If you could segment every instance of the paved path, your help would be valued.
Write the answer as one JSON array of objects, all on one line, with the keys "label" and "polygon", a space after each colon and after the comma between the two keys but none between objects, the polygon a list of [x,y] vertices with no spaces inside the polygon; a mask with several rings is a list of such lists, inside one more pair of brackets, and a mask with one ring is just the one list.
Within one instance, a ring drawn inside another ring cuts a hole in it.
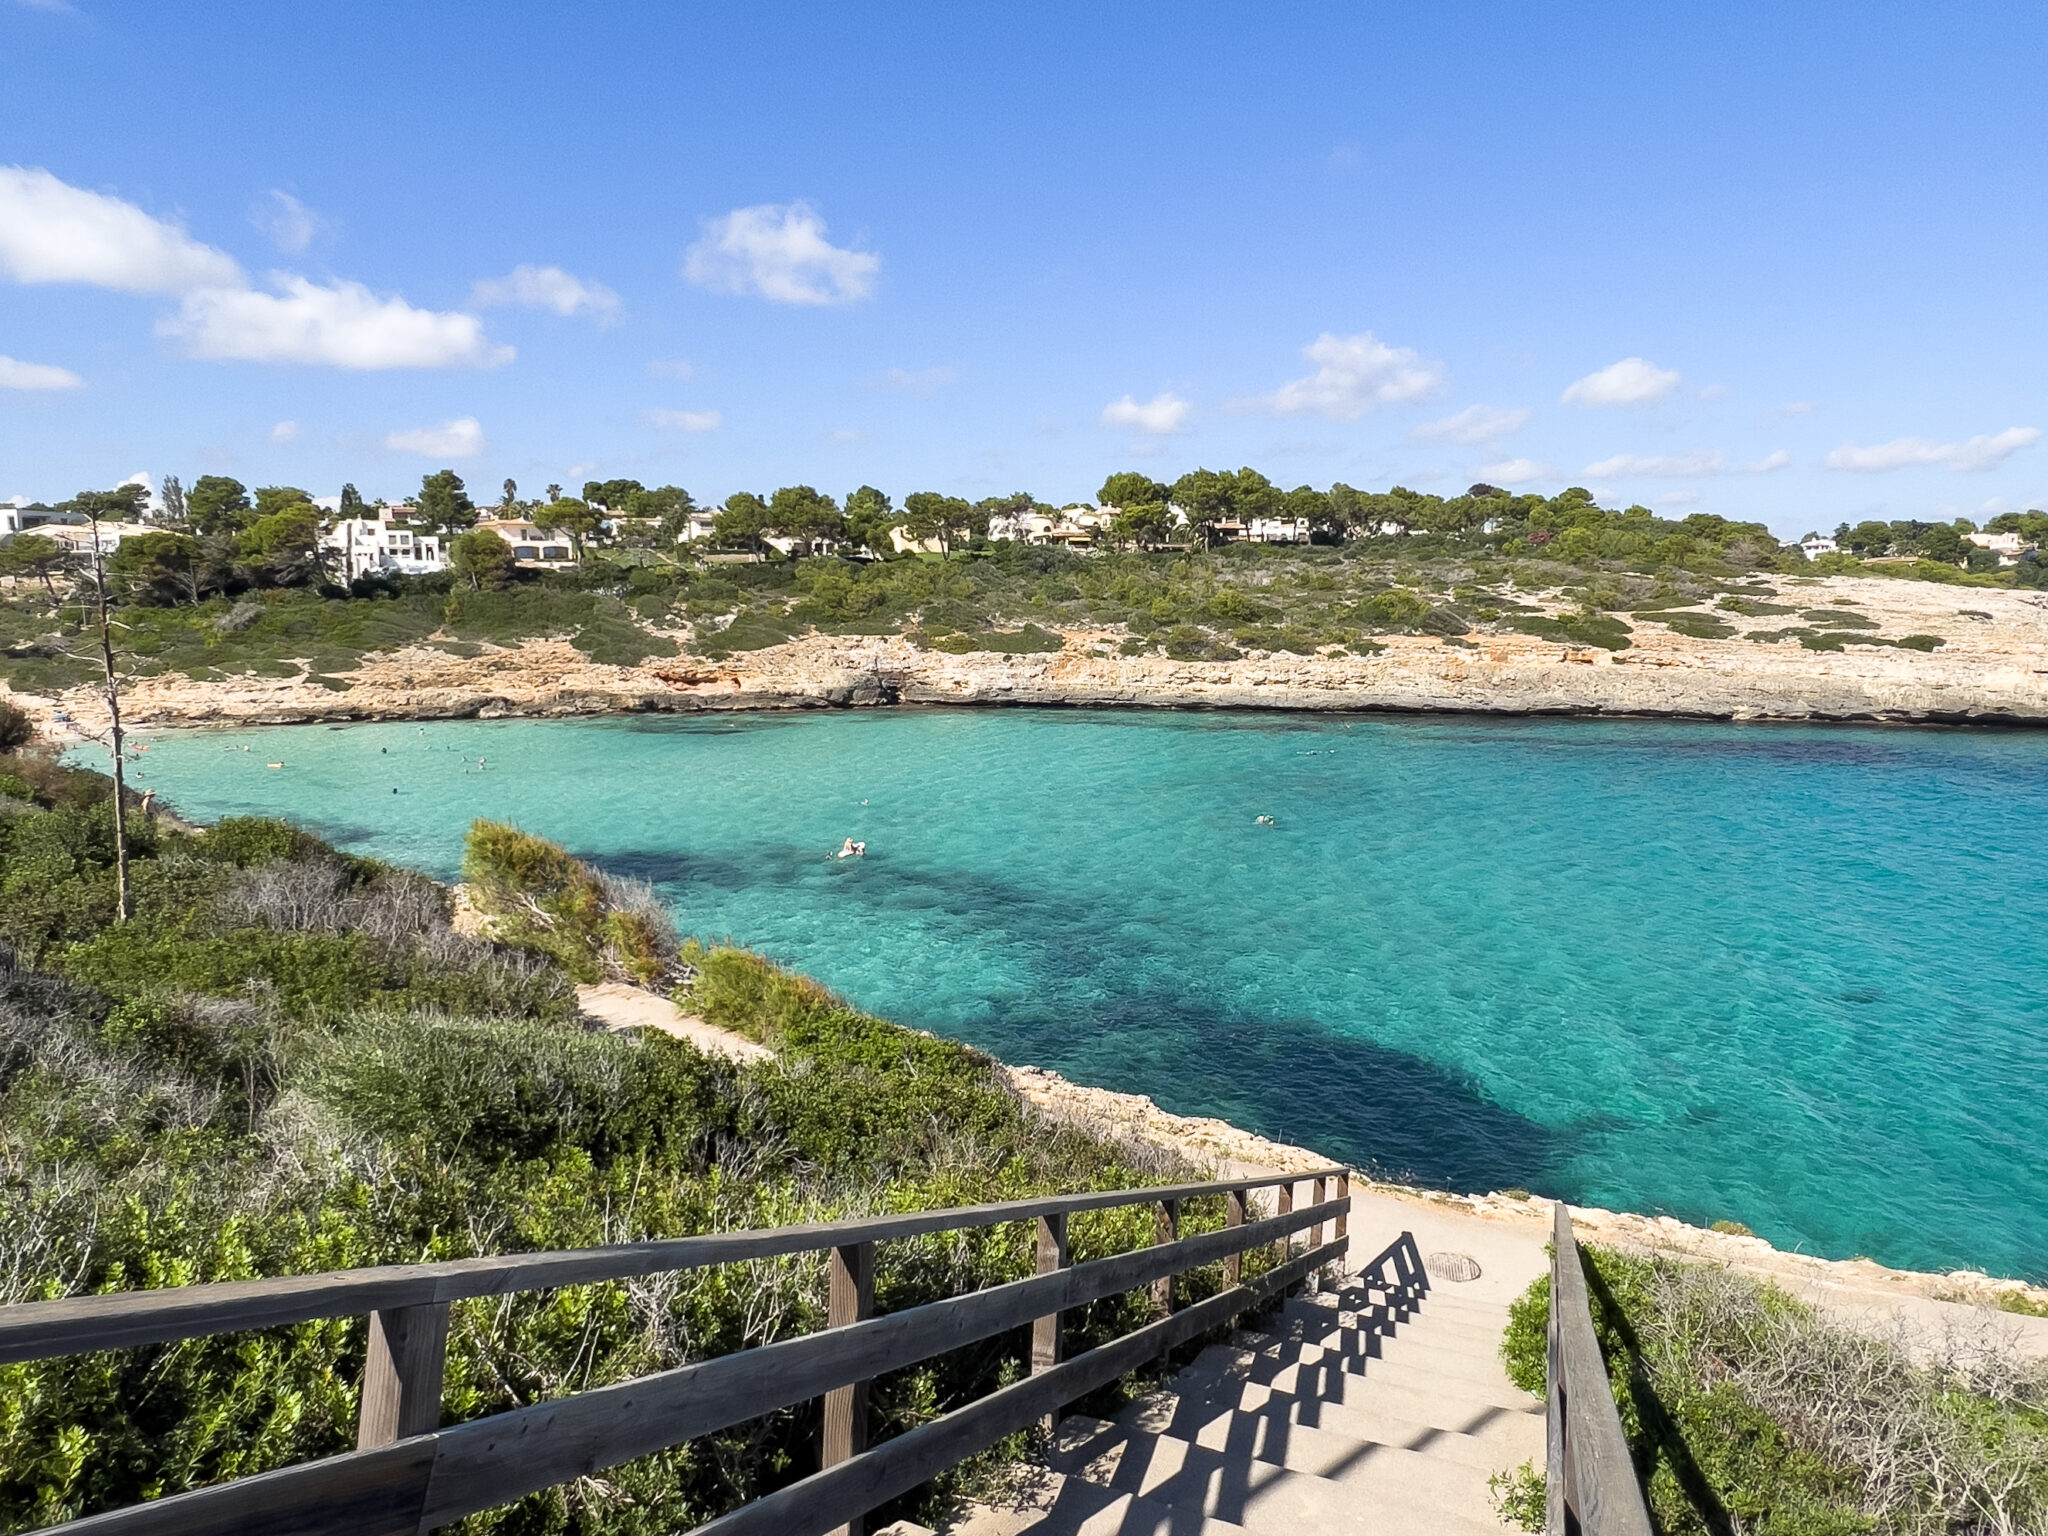
[{"label": "paved path", "polygon": [[580,1010],[612,1030],[651,1028],[686,1041],[707,1054],[721,1055],[742,1063],[772,1058],[773,1052],[756,1042],[683,1012],[665,996],[620,983],[605,983],[597,985],[578,985],[577,994]]}]

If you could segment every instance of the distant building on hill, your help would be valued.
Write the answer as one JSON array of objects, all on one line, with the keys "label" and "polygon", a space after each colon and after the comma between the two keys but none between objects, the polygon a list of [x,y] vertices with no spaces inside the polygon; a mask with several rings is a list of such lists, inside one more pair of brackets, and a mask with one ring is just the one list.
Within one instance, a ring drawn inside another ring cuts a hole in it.
[{"label": "distant building on hill", "polygon": [[1834,538],[1815,535],[1802,540],[1797,546],[1809,560],[1825,554],[1839,553],[1839,545]]},{"label": "distant building on hill", "polygon": [[36,532],[54,540],[69,553],[82,556],[91,553],[96,539],[101,554],[109,554],[129,538],[159,531],[147,524],[136,522],[100,521],[96,531],[88,521],[37,524]]},{"label": "distant building on hill", "polygon": [[345,582],[376,575],[424,575],[446,570],[448,562],[441,538],[435,533],[419,532],[381,516],[341,519],[320,534],[320,546],[335,556],[339,575]]},{"label": "distant building on hill", "polygon": [[2021,555],[2035,546],[2028,542],[2016,531],[1993,532],[1971,532],[1964,536],[1968,543],[1995,553],[2001,566],[2013,566],[2018,564]]},{"label": "distant building on hill", "polygon": [[577,563],[572,543],[565,532],[542,530],[529,518],[492,518],[477,520],[476,529],[496,534],[510,546],[516,563],[555,569],[574,569]]}]

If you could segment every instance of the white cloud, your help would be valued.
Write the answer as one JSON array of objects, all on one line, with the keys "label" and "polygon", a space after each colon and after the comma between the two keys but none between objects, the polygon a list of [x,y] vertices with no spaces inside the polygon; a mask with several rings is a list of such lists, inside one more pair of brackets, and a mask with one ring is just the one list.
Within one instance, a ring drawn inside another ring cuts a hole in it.
[{"label": "white cloud", "polygon": [[84,381],[76,374],[59,366],[31,363],[0,355],[0,388],[24,391],[56,391],[80,388]]},{"label": "white cloud", "polygon": [[1784,419],[1812,414],[1816,408],[1814,402],[1796,401],[1784,404],[1777,408],[1775,414]]},{"label": "white cloud", "polygon": [[273,188],[249,210],[249,221],[284,253],[297,254],[304,252],[327,221],[290,194]]},{"label": "white cloud", "polygon": [[693,376],[695,368],[686,360],[674,359],[672,360],[650,360],[646,366],[646,372],[651,376],[662,377],[678,380],[687,380]]},{"label": "white cloud", "polygon": [[829,434],[828,441],[835,444],[852,444],[860,441],[863,434],[853,429],[836,429]]},{"label": "white cloud", "polygon": [[957,380],[957,371],[949,367],[933,367],[915,371],[893,366],[871,381],[871,387],[878,390],[904,393],[920,396],[929,396]]},{"label": "white cloud", "polygon": [[269,434],[271,442],[279,444],[286,444],[296,441],[300,435],[300,427],[295,421],[283,420],[275,424]]},{"label": "white cloud", "polygon": [[700,411],[653,409],[647,412],[647,421],[656,428],[694,434],[714,432],[722,427],[722,414],[717,411]]},{"label": "white cloud", "polygon": [[1844,445],[1829,453],[1825,461],[1830,469],[1864,472],[1886,472],[1908,467],[1939,464],[1956,471],[1981,471],[1994,468],[2014,453],[2033,444],[2041,436],[2037,428],[2013,427],[1996,434],[1974,436],[1961,443],[1941,443],[1913,436],[1871,446]]},{"label": "white cloud", "polygon": [[1547,466],[1527,458],[1515,458],[1480,467],[1478,473],[1482,481],[1505,486],[1525,484],[1548,477],[1554,472]]},{"label": "white cloud", "polygon": [[1725,460],[1721,452],[1701,449],[1677,456],[1652,456],[1616,455],[1586,466],[1582,472],[1587,476],[1597,479],[1644,477],[1675,478],[1695,478],[1722,474],[1725,469]]},{"label": "white cloud", "polygon": [[512,360],[513,348],[490,346],[475,315],[417,309],[395,295],[380,299],[360,283],[341,281],[325,284],[282,273],[272,275],[278,294],[248,289],[206,289],[186,295],[178,315],[159,322],[159,333],[185,340],[190,354],[197,358],[322,364],[355,370],[492,366]]},{"label": "white cloud", "polygon": [[71,186],[45,170],[0,165],[0,271],[20,283],[84,283],[132,293],[187,293],[199,288],[241,285],[245,280],[238,265],[224,253],[193,240],[181,230],[120,199]]},{"label": "white cloud", "polygon": [[413,454],[432,459],[471,458],[480,453],[484,445],[483,429],[475,417],[466,415],[438,426],[391,432],[385,439],[385,447],[391,451]]},{"label": "white cloud", "polygon": [[1412,349],[1389,347],[1368,331],[1347,337],[1325,332],[1303,349],[1303,357],[1317,365],[1315,373],[1282,385],[1276,392],[1239,405],[1280,414],[1318,414],[1334,420],[1351,421],[1384,405],[1415,402],[1438,392],[1449,380],[1443,365],[1423,358]]},{"label": "white cloud", "polygon": [[1584,406],[1629,406],[1655,403],[1667,397],[1681,380],[1678,372],[1659,368],[1640,357],[1629,357],[1575,381],[1562,394],[1560,403]]},{"label": "white cloud", "polygon": [[[128,292],[178,294],[180,312],[158,322],[158,334],[180,338],[197,358],[316,363],[354,369],[490,366],[512,359],[512,349],[489,347],[476,316],[417,309],[398,297],[378,298],[358,282],[317,283],[291,274],[272,274],[273,293],[256,290],[233,259],[119,199],[68,185],[45,170],[0,165],[0,273],[23,283],[79,282]],[[283,193],[265,213],[294,211],[317,223],[317,218]],[[296,228],[285,228],[281,240],[297,239]]]},{"label": "white cloud", "polygon": [[1650,477],[1661,478],[1701,478],[1736,472],[1769,473],[1787,466],[1792,461],[1788,451],[1780,449],[1761,460],[1737,466],[1730,466],[1724,454],[1717,450],[1697,449],[1681,455],[1653,456],[1616,455],[1586,466],[1581,473],[1598,480]]},{"label": "white cloud", "polygon": [[876,254],[833,246],[825,238],[825,223],[813,208],[801,201],[785,205],[765,204],[739,209],[704,224],[704,236],[686,250],[683,272],[689,282],[716,292],[758,296],[774,302],[798,305],[828,305],[858,301],[870,297],[881,260]]},{"label": "white cloud", "polygon": [[1099,419],[1104,426],[1130,429],[1149,435],[1169,435],[1180,431],[1190,411],[1189,402],[1169,392],[1162,392],[1148,402],[1138,403],[1130,393],[1105,407]]},{"label": "white cloud", "polygon": [[617,294],[601,284],[587,283],[558,267],[521,264],[504,277],[477,281],[472,290],[472,303],[478,306],[512,306],[546,309],[565,317],[589,315],[606,324],[616,319],[621,302]]},{"label": "white cloud", "polygon": [[1529,421],[1532,412],[1523,408],[1500,408],[1475,404],[1449,417],[1416,426],[1407,435],[1417,441],[1440,440],[1466,444],[1477,444],[1495,441],[1519,430]]},{"label": "white cloud", "polygon": [[1697,393],[1697,398],[1702,401],[1715,401],[1726,397],[1729,392],[1727,385],[1718,383],[1702,387]]}]

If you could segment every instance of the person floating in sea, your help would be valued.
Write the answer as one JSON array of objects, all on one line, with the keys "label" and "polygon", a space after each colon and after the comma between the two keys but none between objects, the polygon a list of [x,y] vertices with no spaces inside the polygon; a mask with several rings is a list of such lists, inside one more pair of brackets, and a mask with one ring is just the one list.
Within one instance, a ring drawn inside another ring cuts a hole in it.
[{"label": "person floating in sea", "polygon": [[834,857],[841,860],[852,858],[864,857],[865,852],[865,841],[859,842],[849,837],[843,841],[841,848],[836,853]]},{"label": "person floating in sea", "polygon": [[1263,826],[1272,826],[1276,825],[1275,820],[1272,816],[1262,814],[1255,819],[1255,824]]}]

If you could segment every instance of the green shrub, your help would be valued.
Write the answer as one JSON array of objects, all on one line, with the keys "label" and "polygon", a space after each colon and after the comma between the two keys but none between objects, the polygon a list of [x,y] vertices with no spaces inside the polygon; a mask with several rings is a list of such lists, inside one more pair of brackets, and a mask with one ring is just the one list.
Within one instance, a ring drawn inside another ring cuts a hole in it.
[{"label": "green shrub", "polygon": [[555,959],[580,981],[595,982],[610,974],[650,984],[664,977],[676,952],[673,933],[651,891],[611,880],[552,843],[505,824],[478,819],[466,839],[463,872],[478,909],[491,919],[495,938]]},{"label": "green shrub", "polygon": [[[1783,1536],[1842,1536],[1854,1532],[2030,1528],[2048,1513],[2048,1372],[2020,1358],[1937,1341],[1900,1341],[1833,1322],[1774,1287],[1716,1268],[1587,1248],[1583,1251],[1594,1324],[1623,1426],[1658,1531],[1704,1535],[1734,1529]],[[1545,1274],[1512,1306],[1501,1354],[1512,1380],[1530,1391],[1542,1391],[1550,1278]]]},{"label": "green shrub", "polygon": [[253,817],[232,817],[221,820],[199,837],[194,849],[203,857],[246,868],[279,860],[299,859],[326,851],[324,842],[281,820]]}]

